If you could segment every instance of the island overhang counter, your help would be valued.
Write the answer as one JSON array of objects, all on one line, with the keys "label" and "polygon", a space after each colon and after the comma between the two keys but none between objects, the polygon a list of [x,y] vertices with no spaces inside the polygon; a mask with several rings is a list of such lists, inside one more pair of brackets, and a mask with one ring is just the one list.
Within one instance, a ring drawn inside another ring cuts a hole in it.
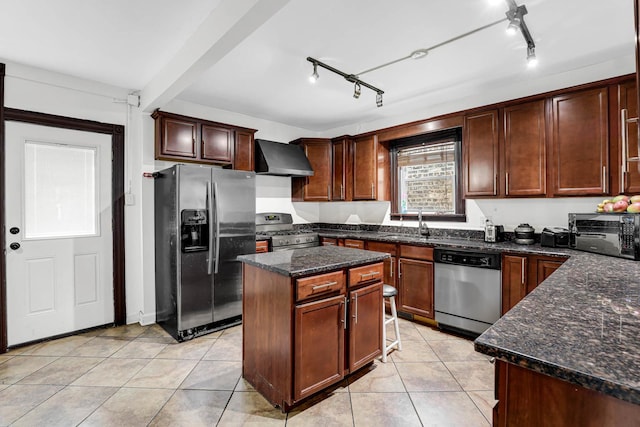
[{"label": "island overhang counter", "polygon": [[342,247],[322,246],[311,248],[238,256],[243,263],[243,377],[272,404],[285,411],[306,398],[340,381],[346,376],[367,365],[381,354],[383,298],[382,293],[383,262],[390,254]]}]

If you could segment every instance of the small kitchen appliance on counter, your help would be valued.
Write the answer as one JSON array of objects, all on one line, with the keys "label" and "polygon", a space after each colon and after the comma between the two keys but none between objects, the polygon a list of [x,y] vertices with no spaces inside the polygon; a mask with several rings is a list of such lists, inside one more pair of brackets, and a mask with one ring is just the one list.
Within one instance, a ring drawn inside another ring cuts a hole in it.
[{"label": "small kitchen appliance on counter", "polygon": [[486,220],[485,229],[484,242],[499,242],[503,241],[504,237],[504,227],[501,225],[494,225],[490,220]]},{"label": "small kitchen appliance on counter", "polygon": [[628,213],[569,213],[569,248],[634,260],[640,260],[640,214]]},{"label": "small kitchen appliance on counter", "polygon": [[515,238],[514,241],[517,244],[527,245],[535,243],[535,236],[534,238],[535,229],[527,223],[522,223],[515,228],[514,231]]},{"label": "small kitchen appliance on counter", "polygon": [[544,228],[541,234],[541,239],[540,244],[544,247],[569,247],[569,231],[567,228],[559,227],[551,227],[549,228]]}]

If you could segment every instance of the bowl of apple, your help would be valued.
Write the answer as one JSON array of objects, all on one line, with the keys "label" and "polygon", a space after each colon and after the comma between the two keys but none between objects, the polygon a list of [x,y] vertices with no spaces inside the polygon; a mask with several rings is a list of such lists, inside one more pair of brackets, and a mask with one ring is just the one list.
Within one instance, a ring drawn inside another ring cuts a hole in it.
[{"label": "bowl of apple", "polygon": [[623,195],[619,195],[611,199],[606,199],[597,205],[596,211],[599,213],[619,213],[623,212],[632,213],[640,213],[640,195],[629,196]]}]

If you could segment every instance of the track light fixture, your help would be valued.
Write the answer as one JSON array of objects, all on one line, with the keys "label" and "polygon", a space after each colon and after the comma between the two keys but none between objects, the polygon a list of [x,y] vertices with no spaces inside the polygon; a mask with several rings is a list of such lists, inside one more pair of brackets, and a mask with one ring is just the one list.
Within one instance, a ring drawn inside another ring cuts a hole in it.
[{"label": "track light fixture", "polygon": [[506,14],[509,24],[506,31],[511,34],[515,34],[519,29],[522,34],[527,44],[527,58],[528,66],[534,66],[538,63],[535,54],[535,44],[526,24],[523,17],[528,13],[526,6],[522,5],[518,6],[514,0],[505,0],[509,8]]},{"label": "track light fixture", "polygon": [[318,66],[341,76],[351,83],[354,83],[354,98],[359,98],[361,91],[361,85],[377,93],[376,102],[378,107],[382,107],[382,95],[384,91],[365,82],[359,79],[359,75],[348,74],[315,59],[311,57],[307,57],[307,60],[313,64],[314,70],[312,77],[315,76],[315,80],[319,77],[317,71]]},{"label": "track light fixture", "polygon": [[535,43],[524,20],[524,16],[528,13],[526,6],[522,5],[518,6],[514,0],[505,0],[509,8],[506,13],[506,17],[467,32],[427,48],[418,49],[405,56],[368,69],[356,74],[348,74],[321,62],[311,57],[307,57],[307,60],[313,64],[313,73],[310,77],[310,82],[315,83],[319,76],[317,70],[318,66],[337,74],[354,84],[354,89],[353,98],[359,99],[361,92],[361,85],[377,93],[376,94],[376,106],[380,108],[383,104],[382,96],[385,91],[383,91],[361,80],[360,76],[408,59],[418,59],[426,57],[430,51],[467,37],[483,30],[508,21],[507,33],[514,34],[519,30],[522,34],[527,45],[527,63],[530,68],[537,64],[537,60],[535,52]]}]

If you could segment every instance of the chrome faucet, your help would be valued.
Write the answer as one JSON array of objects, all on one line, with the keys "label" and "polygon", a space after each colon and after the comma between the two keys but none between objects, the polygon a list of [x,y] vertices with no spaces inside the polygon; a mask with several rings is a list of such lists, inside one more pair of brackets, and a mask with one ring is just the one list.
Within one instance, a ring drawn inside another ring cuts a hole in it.
[{"label": "chrome faucet", "polygon": [[423,223],[422,210],[422,208],[420,208],[418,214],[418,231],[419,235],[427,236],[428,238],[429,232],[428,225],[425,223]]}]

